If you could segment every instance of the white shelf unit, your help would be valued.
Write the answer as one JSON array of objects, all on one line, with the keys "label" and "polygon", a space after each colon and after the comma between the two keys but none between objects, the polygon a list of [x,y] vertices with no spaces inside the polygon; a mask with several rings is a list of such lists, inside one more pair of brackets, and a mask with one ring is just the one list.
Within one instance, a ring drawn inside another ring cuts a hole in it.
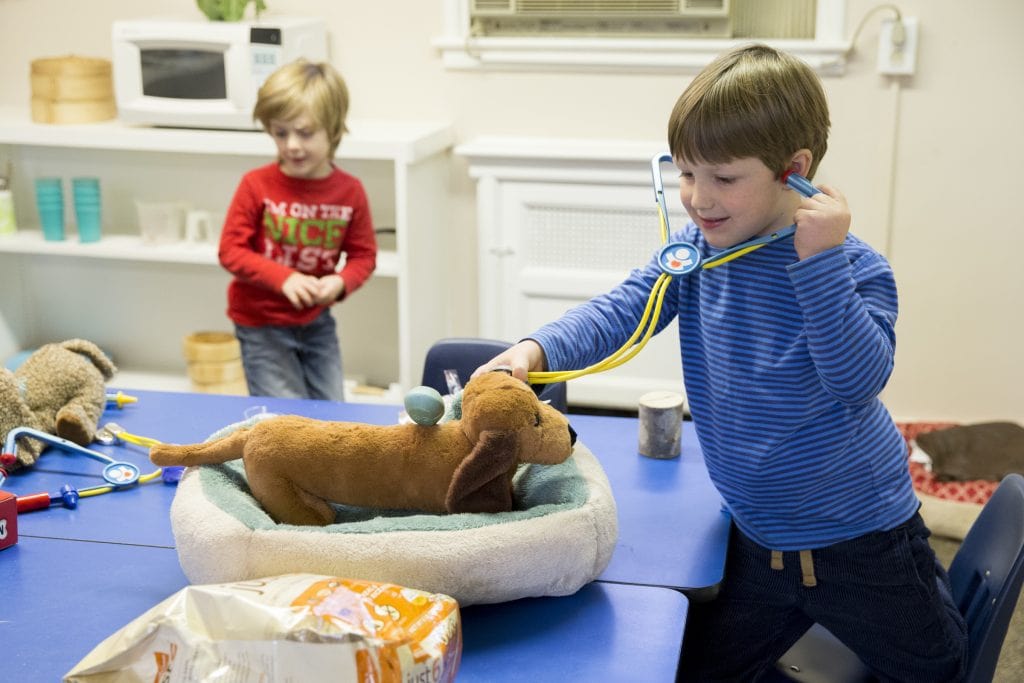
[{"label": "white shelf unit", "polygon": [[[661,243],[650,168],[651,156],[664,150],[664,142],[498,137],[477,138],[457,147],[455,153],[468,159],[470,175],[477,180],[478,256],[481,336],[513,340],[521,338],[575,306],[621,282],[632,268],[644,266]],[[626,364],[610,371],[570,380],[567,393],[571,404],[635,410],[641,395],[654,390],[683,392],[677,325],[675,321]],[[672,228],[681,226],[686,217],[677,194],[671,191],[672,176],[665,170],[666,195]]]},{"label": "white shelf unit", "polygon": [[[77,336],[92,339],[111,353],[126,377],[145,377],[144,388],[180,389],[185,373],[180,340],[191,331],[232,328],[225,312],[228,274],[219,267],[215,245],[184,243],[153,245],[142,242],[133,201],[182,201],[194,208],[210,211],[219,225],[243,172],[274,159],[274,144],[264,132],[153,128],[112,122],[76,125],[46,125],[31,122],[27,111],[0,106],[0,170],[11,161],[18,232],[0,238],[0,357],[47,342]],[[379,234],[378,269],[362,289],[332,310],[339,322],[346,376],[385,388],[397,383],[405,390],[419,383],[426,351],[436,339],[447,336],[445,270],[441,267],[449,216],[450,151],[455,134],[448,123],[407,121],[350,121],[336,158],[339,166],[360,178],[366,187],[376,228],[393,227],[394,234]],[[98,243],[78,243],[69,180],[80,175],[100,178],[104,235]],[[33,178],[54,175],[65,179],[66,240],[57,243],[41,239],[34,199]]]}]

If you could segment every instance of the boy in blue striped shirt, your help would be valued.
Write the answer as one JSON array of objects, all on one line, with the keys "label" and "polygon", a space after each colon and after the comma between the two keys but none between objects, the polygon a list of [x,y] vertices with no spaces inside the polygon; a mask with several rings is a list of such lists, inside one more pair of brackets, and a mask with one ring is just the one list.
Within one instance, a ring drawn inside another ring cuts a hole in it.
[{"label": "boy in blue striped shirt", "polygon": [[[893,274],[884,257],[848,232],[851,218],[844,195],[828,185],[806,199],[781,182],[787,170],[812,178],[827,147],[829,112],[819,78],[805,63],[764,45],[752,45],[724,54],[698,74],[677,101],[669,121],[669,145],[680,174],[680,197],[691,221],[668,241],[693,243],[705,258],[795,224],[793,240],[778,240],[718,267],[675,278],[666,292],[662,309],[678,317],[685,390],[708,470],[734,518],[724,580],[714,601],[691,605],[682,662],[682,680],[747,681],[759,678],[815,622],[821,623],[857,653],[882,680],[935,682],[960,680],[965,663],[966,629],[950,595],[948,578],[931,549],[909,476],[904,441],[878,397],[893,369],[897,296]],[[609,292],[567,312],[477,371],[504,365],[525,381],[528,372],[585,368],[615,352],[635,331],[660,270],[656,257]],[[674,317],[663,313],[658,332]]]}]

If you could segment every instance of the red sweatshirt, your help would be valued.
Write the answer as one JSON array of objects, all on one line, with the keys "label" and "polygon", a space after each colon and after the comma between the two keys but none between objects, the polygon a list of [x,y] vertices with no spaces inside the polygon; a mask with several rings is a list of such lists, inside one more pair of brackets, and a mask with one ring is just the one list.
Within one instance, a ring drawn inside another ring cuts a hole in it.
[{"label": "red sweatshirt", "polygon": [[[357,290],[375,269],[377,248],[369,206],[362,184],[357,178],[334,167],[330,175],[321,179],[303,179],[287,177],[274,162],[246,173],[236,191],[226,217],[219,245],[219,261],[234,277],[228,288],[228,315],[235,323],[246,326],[287,326],[308,324],[324,310],[324,305],[296,310],[281,292],[282,285],[290,274],[296,271],[316,276],[338,273],[345,283],[342,299]],[[338,269],[343,254],[344,267]]]}]

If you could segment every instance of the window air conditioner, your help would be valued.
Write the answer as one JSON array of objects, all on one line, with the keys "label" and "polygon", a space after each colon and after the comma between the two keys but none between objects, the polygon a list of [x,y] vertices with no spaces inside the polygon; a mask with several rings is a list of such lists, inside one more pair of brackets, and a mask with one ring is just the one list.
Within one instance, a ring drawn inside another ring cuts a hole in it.
[{"label": "window air conditioner", "polygon": [[727,38],[732,36],[729,0],[469,0],[472,35],[480,36],[634,36]]}]

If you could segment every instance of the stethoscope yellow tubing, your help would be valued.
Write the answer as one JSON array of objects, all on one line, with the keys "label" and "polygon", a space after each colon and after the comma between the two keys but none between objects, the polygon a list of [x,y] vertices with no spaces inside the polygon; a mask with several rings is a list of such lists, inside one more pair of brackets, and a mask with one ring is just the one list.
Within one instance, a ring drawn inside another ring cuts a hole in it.
[{"label": "stethoscope yellow tubing", "polygon": [[121,440],[148,448],[161,443],[160,441],[149,437],[145,437],[132,434],[123,431],[119,431],[116,435]]},{"label": "stethoscope yellow tubing", "polygon": [[[528,382],[532,384],[546,384],[566,381],[590,374],[606,371],[621,365],[635,357],[644,347],[653,334],[659,320],[665,293],[672,278],[669,274],[663,272],[654,283],[643,313],[633,334],[619,349],[605,359],[585,368],[568,371],[540,371],[528,373]],[[667,244],[669,236],[669,228],[660,173],[660,163],[665,160],[672,160],[670,155],[658,154],[652,160],[653,181],[658,212],[660,232],[663,244]],[[644,336],[636,343],[642,332]]]},{"label": "stethoscope yellow tubing", "polygon": [[[601,372],[620,366],[638,354],[644,347],[652,335],[660,318],[664,296],[672,276],[663,272],[654,283],[642,316],[632,336],[616,351],[604,360],[582,369],[566,371],[537,371],[528,373],[528,382],[532,384],[546,384],[566,381],[590,374]],[[664,192],[660,174],[660,162],[673,160],[670,154],[656,155],[652,160],[654,186],[662,243],[667,245],[669,237],[669,227],[664,200]],[[700,266],[703,271],[722,265],[764,246],[767,243],[759,243],[736,251],[725,256],[706,261]],[[638,344],[637,339],[646,326],[646,330]]]},{"label": "stethoscope yellow tubing", "polygon": [[[567,371],[541,371],[528,373],[528,382],[532,384],[544,384],[561,382],[587,375],[612,369],[627,362],[640,352],[652,335],[659,319],[665,292],[672,279],[668,274],[662,273],[655,282],[640,320],[632,336],[616,351],[605,359],[585,368]],[[643,337],[636,343],[643,330]],[[650,313],[654,309],[653,317]]]},{"label": "stethoscope yellow tubing", "polygon": [[[527,377],[530,384],[544,384],[560,382],[611,369],[623,364],[640,352],[652,335],[660,317],[665,292],[673,276],[664,271],[654,283],[642,316],[635,331],[626,343],[606,359],[582,369],[569,371],[551,371],[529,372]],[[793,234],[795,225],[786,229],[777,231],[766,237],[760,238],[747,246],[740,245],[700,264],[700,270],[708,270],[727,263],[764,246],[773,241]],[[673,161],[671,155],[666,153],[654,156],[651,161],[653,182],[663,245],[667,245],[670,235],[660,163]],[[805,178],[795,174],[785,173],[782,181],[808,198],[819,191]],[[646,331],[638,343],[633,346],[646,324]],[[651,317],[652,303],[654,311]]]},{"label": "stethoscope yellow tubing", "polygon": [[[158,439],[136,435],[123,431],[118,431],[114,436],[123,441],[148,448],[161,443]],[[111,492],[116,487],[110,486],[99,486],[79,491],[79,498],[83,498],[95,496]],[[154,471],[140,476],[136,483],[143,484],[162,476],[163,468],[159,468]]]},{"label": "stethoscope yellow tubing", "polygon": [[[79,498],[85,498],[99,495],[111,492],[116,487],[110,486],[102,486],[79,490]],[[140,476],[136,483],[141,484],[154,480],[162,475],[162,467],[150,473]]]}]

